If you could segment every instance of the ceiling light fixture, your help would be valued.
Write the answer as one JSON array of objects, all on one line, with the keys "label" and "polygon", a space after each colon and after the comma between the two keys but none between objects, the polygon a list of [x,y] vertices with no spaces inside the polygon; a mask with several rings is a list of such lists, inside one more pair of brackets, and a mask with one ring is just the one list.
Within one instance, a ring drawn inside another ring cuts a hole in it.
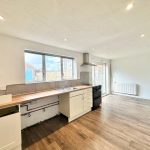
[{"label": "ceiling light fixture", "polygon": [[66,38],[64,38],[64,41],[68,41],[68,39]]},{"label": "ceiling light fixture", "polygon": [[4,17],[0,16],[0,21],[4,21]]},{"label": "ceiling light fixture", "polygon": [[146,34],[141,34],[140,36],[142,39],[145,35]]},{"label": "ceiling light fixture", "polygon": [[127,5],[126,10],[128,11],[132,9],[133,7],[133,3],[131,3]]}]

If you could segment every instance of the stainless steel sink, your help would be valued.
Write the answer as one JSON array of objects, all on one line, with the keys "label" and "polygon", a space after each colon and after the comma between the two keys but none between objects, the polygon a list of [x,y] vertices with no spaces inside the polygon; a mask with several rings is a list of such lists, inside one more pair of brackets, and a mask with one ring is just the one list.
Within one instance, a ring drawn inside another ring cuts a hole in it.
[{"label": "stainless steel sink", "polygon": [[77,90],[77,88],[73,87],[68,87],[64,88],[58,89],[59,91],[66,92]]}]

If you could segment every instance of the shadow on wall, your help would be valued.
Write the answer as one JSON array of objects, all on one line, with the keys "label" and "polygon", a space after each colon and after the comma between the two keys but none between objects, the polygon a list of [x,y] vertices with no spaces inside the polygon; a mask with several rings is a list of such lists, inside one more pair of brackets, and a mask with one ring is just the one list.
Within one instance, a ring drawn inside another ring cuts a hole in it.
[{"label": "shadow on wall", "polygon": [[6,91],[4,90],[0,90],[0,95],[5,95],[6,93]]},{"label": "shadow on wall", "polygon": [[137,84],[136,88],[137,94],[136,96],[139,96],[140,90],[140,85]]}]

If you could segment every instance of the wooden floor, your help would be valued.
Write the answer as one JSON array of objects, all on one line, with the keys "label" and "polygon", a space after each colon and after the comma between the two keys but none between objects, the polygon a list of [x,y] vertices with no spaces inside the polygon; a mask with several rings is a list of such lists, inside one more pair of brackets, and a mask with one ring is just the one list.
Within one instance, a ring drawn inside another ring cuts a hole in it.
[{"label": "wooden floor", "polygon": [[111,95],[104,98],[103,103],[101,108],[91,112],[76,120],[68,124],[65,117],[59,116],[49,120],[37,125],[24,130],[22,133],[23,143],[23,150],[84,150],[150,150],[150,101],[142,100],[138,100],[131,98]]}]

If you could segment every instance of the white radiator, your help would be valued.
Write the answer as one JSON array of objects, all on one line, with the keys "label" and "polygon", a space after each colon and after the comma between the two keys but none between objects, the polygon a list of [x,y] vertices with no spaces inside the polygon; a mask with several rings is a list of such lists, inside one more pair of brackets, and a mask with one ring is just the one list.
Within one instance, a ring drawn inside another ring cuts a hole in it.
[{"label": "white radiator", "polygon": [[136,97],[137,93],[137,84],[125,83],[113,83],[113,92],[118,93],[131,95],[135,95]]}]

